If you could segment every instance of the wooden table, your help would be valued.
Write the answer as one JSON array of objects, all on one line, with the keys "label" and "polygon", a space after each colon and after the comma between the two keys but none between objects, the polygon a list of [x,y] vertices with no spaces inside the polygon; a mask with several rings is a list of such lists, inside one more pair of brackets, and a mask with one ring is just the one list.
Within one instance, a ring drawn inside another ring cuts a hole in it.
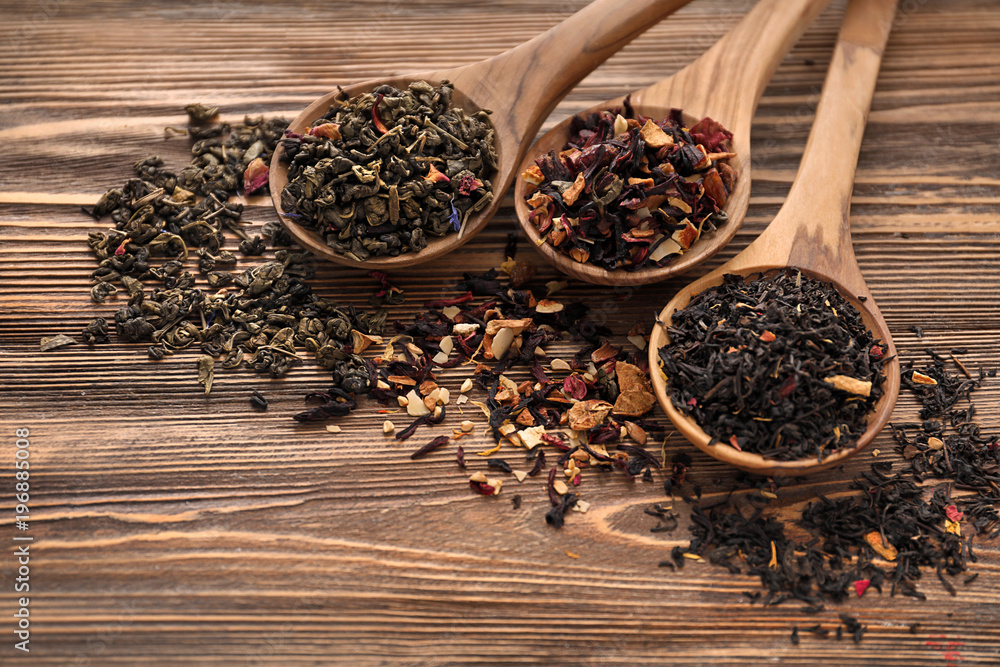
[{"label": "wooden table", "polygon": [[[308,363],[279,381],[244,372],[220,373],[210,398],[196,382],[195,352],[152,363],[140,344],[78,345],[40,355],[40,337],[79,331],[93,316],[110,316],[119,305],[90,302],[88,232],[105,228],[79,211],[130,175],[130,163],[155,152],[177,167],[186,163],[184,138],[164,139],[164,126],[184,124],[182,106],[193,101],[222,106],[227,119],[246,113],[289,116],[338,84],[392,73],[439,68],[483,59],[528,39],[584,5],[583,0],[470,3],[450,0],[252,4],[227,0],[203,4],[51,1],[39,4],[4,2],[0,13],[0,467],[2,471],[2,663],[39,665],[544,664],[792,663],[898,665],[1000,664],[1000,552],[996,543],[978,543],[977,581],[950,596],[930,572],[920,583],[927,602],[871,593],[807,618],[796,603],[767,608],[749,605],[741,592],[758,590],[758,582],[698,563],[675,573],[656,565],[689,537],[684,523],[674,534],[652,534],[643,508],[664,499],[662,483],[630,483],[618,475],[588,475],[581,489],[593,508],[555,531],[542,520],[548,502],[541,479],[513,482],[495,499],[476,496],[450,454],[411,462],[412,446],[384,438],[372,404],[342,422],[339,435],[291,420],[309,390],[326,387],[327,373]],[[1000,178],[1000,85],[1000,12],[982,0],[903,0],[884,62],[861,157],[852,211],[856,253],[905,359],[927,360],[923,348],[969,347],[966,363],[996,367],[1000,358]],[[796,171],[843,9],[837,2],[816,21],[778,70],[754,120],[754,191],[745,227],[712,267],[745,246],[776,212]],[[750,3],[698,0],[621,51],[573,91],[548,122],[658,79],[689,62],[739,20]],[[517,227],[509,199],[494,223],[455,257],[393,276],[409,297],[392,315],[405,318],[469,271],[498,265],[507,232]],[[573,284],[567,294],[589,301],[619,334],[652,315],[684,281],[616,291]],[[31,656],[14,651],[14,536],[30,536]],[[873,461],[868,452],[840,469],[785,487],[775,508],[789,519],[817,492],[836,494]],[[15,531],[11,492],[17,428],[30,429],[30,530]],[[363,274],[323,265],[314,283],[319,292],[363,306],[375,283]],[[855,613],[870,629],[861,644],[804,636],[797,647],[788,640],[792,625],[835,624],[839,612]],[[671,437],[665,452],[691,451],[695,477],[709,496],[730,488],[736,475]],[[992,380],[978,394],[979,417],[987,431],[1000,429],[1000,382]],[[259,225],[276,218],[267,199],[251,199],[246,218]],[[260,389],[272,402],[264,415],[250,410],[249,390]],[[894,419],[914,420],[917,402],[904,394]],[[896,461],[892,438],[885,432],[872,447]],[[473,453],[491,444],[480,428],[466,449]]]}]

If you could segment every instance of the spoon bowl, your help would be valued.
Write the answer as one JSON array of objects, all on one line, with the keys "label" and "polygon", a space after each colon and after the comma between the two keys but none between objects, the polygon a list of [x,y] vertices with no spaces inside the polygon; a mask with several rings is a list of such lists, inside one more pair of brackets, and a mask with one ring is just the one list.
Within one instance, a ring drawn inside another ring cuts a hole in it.
[{"label": "spoon bowl", "polygon": [[[732,151],[738,154],[727,163],[736,172],[738,180],[724,208],[730,219],[709,235],[705,235],[686,252],[666,266],[631,271],[624,269],[607,270],[590,263],[576,261],[546,242],[539,233],[538,227],[529,220],[531,211],[526,201],[533,189],[524,179],[517,179],[514,188],[515,210],[524,232],[529,241],[548,262],[569,276],[590,283],[604,285],[637,285],[660,281],[674,275],[686,272],[708,259],[729,242],[737,232],[748,205],[750,186],[750,164],[743,156],[749,154],[749,133],[742,133],[738,136],[734,133]],[[568,138],[572,117],[564,120],[538,140],[517,172],[522,172],[534,163],[534,157],[563,150]],[[671,112],[670,106],[643,104],[630,101],[637,114],[656,119],[664,118]],[[583,114],[622,106],[624,97],[594,107]],[[688,127],[700,120],[685,112],[684,119]]]},{"label": "spoon bowl", "polygon": [[[589,283],[608,285],[637,285],[658,282],[686,272],[710,258],[733,238],[743,222],[749,203],[751,179],[750,144],[751,122],[761,95],[781,60],[816,16],[829,4],[829,0],[760,0],[738,25],[695,61],[672,76],[630,95],[630,103],[638,114],[659,120],[667,116],[673,108],[681,109],[688,127],[707,115],[717,121],[733,134],[732,149],[737,155],[727,163],[737,173],[737,182],[724,207],[728,218],[716,231],[702,237],[686,252],[662,267],[608,270],[592,264],[578,262],[542,240],[536,225],[529,220],[530,209],[525,201],[533,187],[518,177],[514,195],[516,212],[522,229],[545,259],[566,274]],[[565,146],[572,118],[568,118],[540,137],[521,162],[518,175],[533,164],[536,158],[553,150],[560,151]],[[577,116],[622,107],[624,96],[595,105]]]},{"label": "spoon bowl", "polygon": [[[424,80],[434,85],[445,79],[454,84],[453,103],[469,114],[491,109],[498,169],[488,177],[493,183],[494,197],[490,205],[468,219],[462,232],[431,239],[423,250],[393,256],[379,256],[360,261],[333,251],[321,235],[297,222],[282,205],[281,194],[288,181],[288,168],[280,143],[271,161],[269,184],[273,204],[288,232],[301,245],[317,255],[337,263],[358,268],[390,270],[427,262],[458,248],[480,232],[500,207],[530,140],[557,103],[586,75],[631,40],[690,0],[597,0],[550,30],[515,48],[484,61],[457,68],[408,74],[361,82],[343,89],[351,98],[386,84],[402,89],[414,81]],[[340,90],[319,98],[290,123],[288,130],[301,134],[327,112]]]},{"label": "spoon bowl", "polygon": [[799,267],[803,274],[832,284],[848,302],[858,310],[867,329],[887,348],[885,354],[889,360],[882,366],[885,377],[882,395],[869,415],[866,429],[853,447],[838,450],[821,459],[777,460],[767,459],[756,453],[738,450],[726,443],[716,441],[689,415],[675,407],[669,396],[666,378],[658,371],[659,365],[658,350],[670,342],[667,330],[671,324],[673,313],[687,307],[693,297],[707,289],[720,285],[724,274],[735,274],[748,278],[761,274],[770,275],[788,266],[770,263],[753,266],[729,267],[724,272],[716,271],[692,283],[676,294],[659,315],[660,324],[654,327],[649,344],[650,354],[651,384],[661,406],[682,435],[701,450],[716,459],[755,474],[767,475],[802,476],[835,467],[866,448],[887,423],[897,400],[900,387],[899,364],[894,344],[885,322],[867,290],[850,290],[838,277]]},{"label": "spoon bowl", "polygon": [[[889,420],[900,390],[899,364],[891,334],[864,280],[854,254],[850,233],[849,209],[855,171],[866,120],[897,0],[850,0],[800,168],[786,202],[764,232],[735,258],[679,291],[662,311],[650,339],[649,356],[652,384],[659,403],[683,435],[702,451],[722,461],[757,474],[794,476],[808,474],[835,466],[866,448]],[[695,295],[722,282],[725,274],[736,274],[747,277],[789,267],[797,268],[809,276],[831,283],[859,312],[866,326],[886,347],[884,392],[868,416],[867,428],[853,447],[841,449],[820,460],[812,458],[787,461],[768,460],[756,453],[740,451],[724,443],[711,443],[711,437],[688,415],[675,407],[667,392],[666,379],[660,369],[659,350],[670,341],[668,332],[674,312],[687,306]]]}]

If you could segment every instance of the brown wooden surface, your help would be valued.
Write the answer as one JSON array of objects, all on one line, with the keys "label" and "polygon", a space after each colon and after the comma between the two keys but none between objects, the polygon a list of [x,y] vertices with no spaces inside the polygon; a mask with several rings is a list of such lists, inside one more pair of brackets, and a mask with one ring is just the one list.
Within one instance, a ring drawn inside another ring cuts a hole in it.
[{"label": "brown wooden surface", "polygon": [[[661,482],[629,484],[618,475],[586,475],[581,491],[594,507],[555,532],[542,521],[547,502],[540,480],[509,484],[497,499],[473,496],[449,453],[410,462],[412,447],[384,439],[377,427],[384,417],[367,408],[341,423],[341,435],[291,421],[307,390],[325,387],[326,373],[308,364],[281,380],[220,371],[209,399],[197,383],[195,353],[151,363],[141,345],[78,345],[42,355],[38,339],[56,333],[76,335],[90,318],[114,312],[89,300],[87,232],[103,228],[78,210],[130,175],[129,164],[153,152],[182,165],[186,140],[163,138],[163,126],[182,124],[184,103],[221,104],[228,118],[249,112],[293,115],[333,86],[390,74],[445,68],[481,60],[530,38],[580,8],[583,2],[336,2],[249,4],[222,0],[211,4],[87,2],[3,3],[0,24],[0,492],[1,664],[75,665],[504,664],[756,664],[774,660],[809,664],[932,665],[995,664],[1000,660],[1000,552],[996,543],[978,543],[977,581],[950,597],[930,572],[919,583],[927,602],[869,594],[809,618],[793,603],[766,609],[748,605],[740,592],[757,589],[756,581],[692,562],[678,574],[656,567],[674,545],[687,542],[686,524],[672,535],[652,534],[642,507],[663,499]],[[969,347],[966,364],[1000,366],[999,129],[1000,14],[993,2],[968,0],[903,1],[887,49],[859,162],[851,217],[856,255],[904,358],[926,359],[922,348]],[[754,181],[747,221],[735,240],[702,270],[717,266],[747,245],[776,213],[797,169],[844,6],[834,2],[779,67],[753,121]],[[546,128],[569,113],[647,85],[683,67],[738,21],[750,3],[698,0],[638,38],[582,82],[558,107]],[[15,427],[31,428],[32,654],[13,652],[12,471]],[[393,313],[405,317],[467,270],[498,265],[507,231],[517,228],[509,198],[492,224],[456,256],[394,276],[410,300]],[[567,294],[589,300],[620,334],[658,310],[689,277],[649,287],[609,289],[573,284]],[[845,467],[784,486],[778,506],[788,518],[818,492],[836,495],[872,460],[864,453]],[[840,610],[858,615],[870,628],[861,645],[803,634],[799,647],[788,642],[791,625],[834,624]],[[320,292],[361,306],[374,285],[369,277],[326,264],[315,281]],[[692,475],[710,495],[728,492],[736,475],[674,436],[665,451],[692,451]],[[978,392],[979,417],[988,431],[1000,431],[1000,380]],[[268,200],[255,197],[246,217],[259,225],[276,218]],[[251,411],[246,395],[257,387],[272,401],[264,416]],[[914,420],[916,403],[904,393],[893,419]],[[883,433],[872,446],[894,461],[892,438]],[[481,427],[467,451],[486,449]],[[518,511],[509,502],[515,491],[525,500]]]}]

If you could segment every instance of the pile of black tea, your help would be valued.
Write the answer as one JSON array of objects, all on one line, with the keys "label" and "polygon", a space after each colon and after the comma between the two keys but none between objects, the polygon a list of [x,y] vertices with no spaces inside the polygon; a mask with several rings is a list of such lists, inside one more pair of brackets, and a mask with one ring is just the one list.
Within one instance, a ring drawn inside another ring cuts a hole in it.
[{"label": "pile of black tea", "polygon": [[573,118],[567,142],[561,151],[541,156],[521,177],[536,188],[527,197],[531,219],[545,243],[576,261],[608,269],[635,269],[663,266],[690,249],[703,233],[712,232],[727,219],[723,210],[738,177],[727,161],[737,155],[730,150],[732,135],[716,121],[705,117],[690,128],[685,127],[681,111],[675,108],[667,118],[657,121],[636,113],[626,97],[624,108]]},{"label": "pile of black tea", "polygon": [[658,351],[673,406],[692,417],[716,441],[772,459],[790,460],[814,457],[821,459],[841,449],[853,447],[867,425],[867,416],[882,395],[887,348],[868,331],[858,311],[831,285],[793,270],[784,271],[750,279],[727,274],[722,284],[697,294],[685,308],[674,313],[668,331],[670,342]]},{"label": "pile of black tea", "polygon": [[[802,510],[794,536],[767,508],[778,497],[776,480],[746,477],[726,500],[706,507],[680,491],[693,505],[690,545],[673,548],[672,558],[660,564],[678,569],[689,559],[704,559],[735,574],[758,576],[766,593],[746,593],[752,602],[774,605],[791,600],[803,601],[805,613],[821,612],[825,604],[876,592],[925,599],[917,584],[925,573],[934,573],[949,594],[957,594],[957,584],[970,585],[979,573],[965,574],[977,559],[972,540],[995,540],[1000,534],[1000,438],[982,433],[970,397],[988,375],[982,369],[976,377],[953,355],[962,376],[947,372],[944,359],[928,350],[934,362],[918,370],[909,362],[901,369],[902,383],[921,399],[920,422],[892,423],[898,460],[877,459],[852,482],[853,493],[830,497],[820,495]],[[847,630],[859,641],[858,625]]]},{"label": "pile of black tea", "polygon": [[[133,165],[135,175],[120,188],[109,190],[88,213],[99,219],[109,215],[115,226],[90,234],[88,242],[100,265],[93,273],[92,300],[101,303],[122,290],[129,296],[114,314],[113,327],[120,342],[149,342],[148,355],[155,360],[182,350],[199,350],[198,380],[210,393],[217,364],[226,370],[243,366],[278,377],[302,360],[301,350],[312,352],[319,364],[334,371],[339,387],[348,392],[368,387],[364,359],[352,352],[356,338],[379,333],[386,314],[365,314],[321,300],[306,281],[312,273],[314,261],[307,253],[279,247],[270,260],[258,259],[269,245],[286,246],[292,242],[279,222],[265,224],[260,235],[249,236],[242,220],[243,204],[229,199],[241,191],[245,194],[267,186],[267,164],[288,123],[282,119],[247,118],[239,124],[213,122],[218,110],[192,104],[188,109],[192,124],[185,130],[193,141],[191,163],[179,172],[170,171],[159,157],[148,157]],[[91,344],[109,341],[111,328],[106,318],[97,318],[84,329],[82,339]],[[226,248],[228,232],[238,237],[239,254],[251,259],[251,265],[237,271],[238,256]]]},{"label": "pile of black tea", "polygon": [[493,201],[493,189],[489,178],[496,170],[494,132],[487,110],[470,115],[452,104],[453,87],[445,80],[436,88],[425,81],[415,81],[404,91],[385,85],[351,99],[343,91],[327,113],[302,135],[288,132],[283,140],[284,158],[289,160],[289,181],[280,196],[285,212],[303,226],[320,234],[334,251],[357,261],[418,251],[426,247],[429,237],[442,237],[453,232],[461,234],[470,216],[486,207]]}]

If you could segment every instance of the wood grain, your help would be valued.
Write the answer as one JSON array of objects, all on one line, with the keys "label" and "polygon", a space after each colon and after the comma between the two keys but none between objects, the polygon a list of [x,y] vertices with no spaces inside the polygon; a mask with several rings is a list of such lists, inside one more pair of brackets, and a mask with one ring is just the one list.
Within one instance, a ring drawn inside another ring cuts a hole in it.
[{"label": "wood grain", "polygon": [[[327,374],[305,364],[280,381],[245,373],[220,373],[210,399],[200,393],[194,353],[151,362],[140,345],[73,346],[41,355],[38,339],[58,332],[76,335],[90,318],[116,310],[89,300],[87,232],[102,229],[78,209],[129,176],[129,164],[154,152],[176,166],[185,162],[186,140],[164,138],[163,126],[183,124],[182,105],[194,101],[221,105],[227,118],[259,113],[292,115],[335,85],[406,72],[456,67],[501,53],[561,21],[585,3],[415,1],[362,3],[132,3],[110,1],[44,4],[0,3],[0,421],[0,507],[10,510],[14,428],[31,428],[32,655],[16,656],[11,645],[13,515],[0,513],[0,585],[4,593],[0,663],[49,665],[698,664],[989,665],[1000,661],[1000,550],[996,543],[978,542],[977,581],[950,597],[931,572],[919,583],[927,602],[869,594],[808,618],[795,603],[762,610],[740,595],[758,583],[693,562],[676,574],[655,566],[688,537],[686,522],[673,534],[653,534],[643,507],[664,499],[662,484],[628,483],[619,476],[588,475],[580,489],[593,508],[555,532],[541,519],[548,503],[540,483],[510,484],[496,499],[473,496],[448,452],[411,462],[412,447],[384,439],[378,426],[385,417],[365,408],[341,423],[341,435],[291,421],[307,391],[325,387]],[[969,368],[1000,366],[1000,256],[999,51],[1000,16],[986,0],[928,0],[902,4],[887,47],[859,160],[851,217],[855,254],[904,359],[927,360],[923,350],[966,347]],[[744,249],[776,214],[799,164],[844,8],[839,1],[823,12],[781,64],[760,103],[752,128],[754,183],[745,224],[731,243],[694,275],[704,274]],[[611,57],[558,104],[546,128],[572,113],[658,81],[692,61],[740,20],[752,3],[697,0]],[[409,298],[393,315],[407,318],[468,271],[498,265],[508,232],[518,228],[509,196],[490,225],[455,256],[393,276]],[[588,300],[620,335],[666,303],[691,276],[643,287],[608,289],[572,283],[566,297]],[[789,521],[818,492],[837,496],[872,460],[867,453],[833,470],[783,486],[776,510]],[[321,293],[363,306],[374,284],[365,274],[323,263],[314,282]],[[671,435],[664,450],[693,453],[692,477],[710,497],[721,497],[736,484],[734,472]],[[788,640],[792,625],[833,624],[842,610],[870,625],[862,644],[803,636],[797,647]],[[983,431],[1000,432],[1000,380],[976,394]],[[255,197],[245,217],[257,226],[276,218],[269,201]],[[892,420],[913,421],[918,404],[904,393]],[[246,397],[256,387],[272,401],[264,415],[252,412]],[[882,433],[871,446],[896,461],[891,436]],[[478,428],[468,458],[490,444]],[[560,277],[539,259],[539,282]],[[455,370],[444,381],[456,387],[463,373]]]}]

